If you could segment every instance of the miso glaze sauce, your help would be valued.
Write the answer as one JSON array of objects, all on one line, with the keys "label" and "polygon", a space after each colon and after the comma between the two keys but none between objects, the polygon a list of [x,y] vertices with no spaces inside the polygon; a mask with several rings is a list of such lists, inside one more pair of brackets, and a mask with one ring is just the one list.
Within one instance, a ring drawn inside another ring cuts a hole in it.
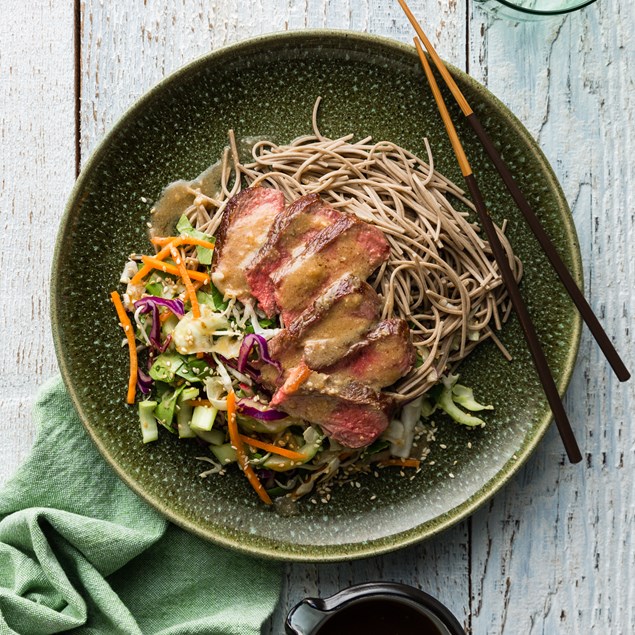
[{"label": "miso glaze sauce", "polygon": [[[198,190],[203,194],[215,198],[219,196],[221,188],[222,165],[220,159],[207,168],[195,179],[191,181],[181,180],[168,184],[155,204],[152,219],[152,225],[149,231],[149,237],[174,235],[176,224],[182,215],[194,202],[196,195],[192,190]],[[241,138],[237,142],[239,161],[244,162],[249,162],[254,144],[267,138],[258,136]],[[232,170],[233,163],[230,156],[229,165]]]},{"label": "miso glaze sauce", "polygon": [[370,601],[360,601],[340,610],[320,627],[316,635],[443,635],[447,633],[447,629],[437,626],[437,622],[420,611],[405,603],[393,601],[386,599],[377,599]]}]

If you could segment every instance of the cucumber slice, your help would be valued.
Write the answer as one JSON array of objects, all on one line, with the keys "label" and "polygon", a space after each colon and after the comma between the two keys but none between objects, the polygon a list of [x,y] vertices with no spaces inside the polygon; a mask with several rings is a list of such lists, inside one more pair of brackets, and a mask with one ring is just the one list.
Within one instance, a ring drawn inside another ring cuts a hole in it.
[{"label": "cucumber slice", "polygon": [[216,429],[209,430],[211,431],[197,430],[195,432],[196,436],[213,445],[219,446],[225,444],[225,434],[223,431]]},{"label": "cucumber slice", "polygon": [[196,406],[193,410],[192,418],[190,423],[190,427],[195,433],[201,431],[210,431],[212,428],[218,411],[216,408],[209,406]]},{"label": "cucumber slice", "polygon": [[138,411],[143,441],[143,444],[158,440],[158,429],[156,420],[154,414],[154,410],[157,405],[157,401],[139,401],[138,407]]},{"label": "cucumber slice", "polygon": [[236,462],[238,458],[236,450],[232,447],[230,443],[228,443],[218,446],[214,445],[210,445],[210,450],[222,465],[225,465],[231,463]]},{"label": "cucumber slice", "polygon": [[179,438],[194,438],[196,435],[194,431],[190,428],[190,423],[192,418],[193,406],[188,403],[191,400],[196,398],[199,392],[197,388],[187,388],[182,391],[177,401],[177,428]]}]

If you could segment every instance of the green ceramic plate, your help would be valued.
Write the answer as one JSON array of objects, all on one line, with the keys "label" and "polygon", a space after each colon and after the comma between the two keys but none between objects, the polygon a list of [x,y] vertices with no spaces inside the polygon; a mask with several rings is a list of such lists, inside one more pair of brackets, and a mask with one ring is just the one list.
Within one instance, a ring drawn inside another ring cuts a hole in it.
[{"label": "green ceramic plate", "polygon": [[[284,518],[262,505],[239,472],[220,478],[199,479],[201,447],[163,433],[157,443],[142,446],[135,410],[124,403],[129,364],[108,292],[116,288],[125,256],[134,251],[149,251],[146,234],[149,206],[167,183],[180,178],[192,179],[219,156],[230,127],[240,136],[265,135],[284,142],[309,131],[312,106],[317,95],[322,95],[321,130],[333,137],[347,133],[390,140],[424,154],[423,137],[429,137],[438,169],[458,182],[461,178],[413,48],[386,39],[344,32],[317,31],[280,34],[256,39],[211,53],[167,78],[134,105],[107,136],[86,165],[72,193],[58,236],[52,278],[52,323],[59,365],[77,410],[96,445],[125,482],[172,521],[206,539],[250,553],[290,560],[333,560],[354,558],[385,552],[431,536],[463,518],[500,488],[532,452],[550,422],[550,413],[517,324],[512,318],[500,336],[515,357],[510,364],[488,342],[475,351],[461,369],[463,382],[474,387],[477,396],[496,405],[485,429],[469,430],[438,417],[437,441],[429,458],[435,461],[412,480],[386,469],[379,478],[359,478],[360,485],[335,492],[329,505],[305,503],[298,515]],[[567,388],[577,351],[581,323],[539,248],[458,112],[452,112],[494,218],[509,219],[508,234],[526,269],[521,287],[561,393]],[[581,280],[581,261],[572,218],[559,185],[543,154],[517,119],[484,88],[458,70],[452,72],[516,175],[528,198],[577,280]]]}]

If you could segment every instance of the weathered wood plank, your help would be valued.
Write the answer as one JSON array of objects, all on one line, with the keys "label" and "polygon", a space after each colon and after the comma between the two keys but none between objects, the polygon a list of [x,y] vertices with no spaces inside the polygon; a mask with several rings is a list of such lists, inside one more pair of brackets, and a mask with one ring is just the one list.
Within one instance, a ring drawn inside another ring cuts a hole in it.
[{"label": "weathered wood plank", "polygon": [[[635,455],[632,442],[635,431],[631,416],[635,385],[617,383],[592,340],[585,332],[574,377],[567,396],[567,408],[586,458],[579,466],[565,465],[560,440],[553,429],[518,477],[472,518],[472,569],[474,596],[473,627],[474,634],[505,633],[633,633],[635,585],[630,575],[635,559],[632,537],[634,523],[632,478]],[[634,195],[633,147],[635,42],[631,33],[635,18],[632,3],[606,0],[576,15],[545,22],[518,24],[497,20],[476,10],[469,25],[472,38],[470,68],[473,75],[488,85],[521,119],[537,139],[556,170],[573,211],[583,253],[587,296],[631,368],[635,366],[630,328],[635,305],[632,293],[634,218],[630,203]]]},{"label": "weathered wood plank", "polygon": [[2,352],[0,356],[0,482],[4,482],[24,459],[31,446],[35,433],[30,414],[30,402],[37,387],[46,378],[54,374],[56,366],[49,326],[49,285],[50,265],[56,230],[75,175],[75,160],[73,14],[72,3],[46,2],[33,5],[26,13],[9,0],[0,0],[0,117],[0,227],[3,238],[0,260],[0,330],[2,336]]}]

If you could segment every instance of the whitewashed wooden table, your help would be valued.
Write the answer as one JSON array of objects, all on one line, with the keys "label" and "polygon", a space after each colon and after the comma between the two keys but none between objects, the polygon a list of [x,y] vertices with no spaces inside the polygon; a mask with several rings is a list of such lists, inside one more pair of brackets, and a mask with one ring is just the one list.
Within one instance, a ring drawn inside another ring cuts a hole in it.
[{"label": "whitewashed wooden table", "polygon": [[[57,372],[49,326],[48,278],[57,225],[78,169],[101,138],[134,99],[179,66],[215,48],[264,32],[315,27],[351,28],[410,42],[410,28],[394,0],[133,0],[129,2],[41,0],[29,4],[0,0],[0,215],[3,242],[0,251],[0,413],[0,483],[8,479],[28,453],[35,433],[30,417],[30,401],[41,382]],[[281,602],[265,632],[281,633],[284,610],[304,595],[329,594],[351,583],[377,579],[402,581],[422,588],[444,601],[474,634],[635,633],[635,476],[635,382],[620,386],[585,332],[566,404],[586,459],[578,466],[567,465],[556,430],[551,430],[522,471],[482,509],[456,527],[423,544],[382,557],[342,564],[288,566]],[[573,210],[584,259],[587,295],[632,370],[635,366],[632,343],[635,218],[635,12],[633,0],[604,0],[572,16],[535,23],[513,23],[493,18],[469,0],[412,0],[411,7],[423,20],[443,56],[485,84],[514,111],[536,137],[555,168]]]}]

